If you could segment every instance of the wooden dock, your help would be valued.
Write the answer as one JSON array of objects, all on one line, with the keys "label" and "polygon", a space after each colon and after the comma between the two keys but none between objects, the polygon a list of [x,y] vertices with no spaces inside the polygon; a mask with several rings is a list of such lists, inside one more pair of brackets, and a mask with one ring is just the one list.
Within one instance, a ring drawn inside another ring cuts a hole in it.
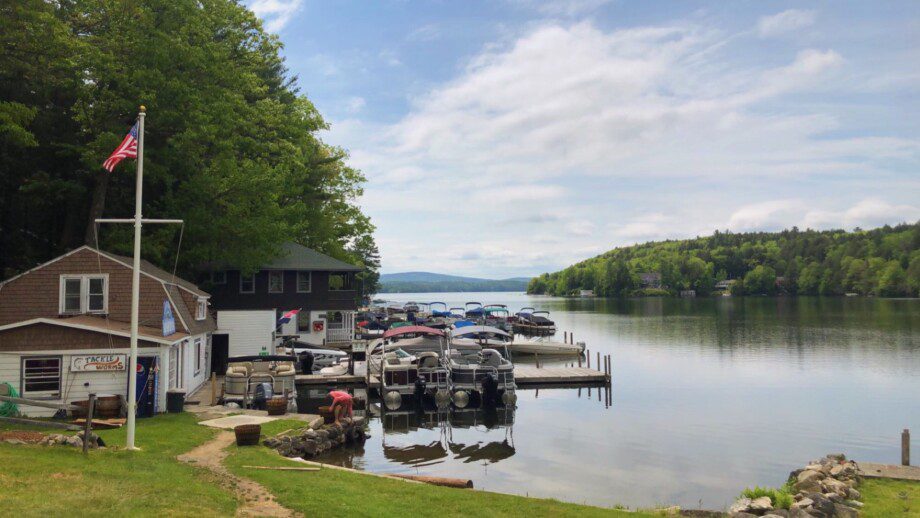
[{"label": "wooden dock", "polygon": [[[532,365],[516,364],[515,369],[515,382],[520,387],[540,385],[567,386],[584,386],[609,383],[608,377],[604,372],[584,367],[539,367]],[[366,380],[364,375],[357,374],[355,375],[325,376],[319,375],[296,375],[296,385],[328,385],[351,386],[366,386]],[[371,380],[370,386],[375,387],[378,383],[375,376]]]},{"label": "wooden dock", "polygon": [[862,476],[869,478],[882,478],[913,481],[920,481],[920,467],[914,466],[889,465],[865,462],[858,462],[859,469]]}]

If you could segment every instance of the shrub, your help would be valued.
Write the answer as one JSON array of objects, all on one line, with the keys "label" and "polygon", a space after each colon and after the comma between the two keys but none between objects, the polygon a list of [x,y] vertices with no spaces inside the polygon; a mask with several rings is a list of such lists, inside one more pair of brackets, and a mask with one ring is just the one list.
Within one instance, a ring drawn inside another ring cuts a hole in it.
[{"label": "shrub", "polygon": [[793,504],[793,497],[786,486],[779,489],[755,486],[753,489],[749,488],[745,489],[741,494],[742,497],[753,499],[761,498],[765,496],[769,497],[774,508],[788,509]]}]

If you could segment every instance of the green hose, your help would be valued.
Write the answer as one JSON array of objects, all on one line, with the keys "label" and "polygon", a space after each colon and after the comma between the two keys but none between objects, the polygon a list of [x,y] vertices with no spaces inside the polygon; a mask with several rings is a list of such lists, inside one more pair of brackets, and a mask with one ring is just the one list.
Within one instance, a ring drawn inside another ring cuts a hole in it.
[{"label": "green hose", "polygon": [[[0,405],[0,416],[7,417],[14,417],[19,415],[18,408],[16,404],[9,402],[2,402]],[[12,385],[4,382],[0,384],[8,386],[8,395],[11,397],[18,397],[18,393]]]}]

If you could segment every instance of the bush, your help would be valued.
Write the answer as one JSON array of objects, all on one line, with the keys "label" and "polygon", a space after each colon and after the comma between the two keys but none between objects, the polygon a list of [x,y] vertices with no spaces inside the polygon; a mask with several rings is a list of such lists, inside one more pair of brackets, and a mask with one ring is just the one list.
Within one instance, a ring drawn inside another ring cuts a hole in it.
[{"label": "bush", "polygon": [[779,489],[755,486],[753,489],[749,488],[745,489],[741,494],[742,497],[753,499],[761,498],[765,496],[769,497],[774,508],[788,509],[793,504],[793,496],[788,490],[786,486]]}]

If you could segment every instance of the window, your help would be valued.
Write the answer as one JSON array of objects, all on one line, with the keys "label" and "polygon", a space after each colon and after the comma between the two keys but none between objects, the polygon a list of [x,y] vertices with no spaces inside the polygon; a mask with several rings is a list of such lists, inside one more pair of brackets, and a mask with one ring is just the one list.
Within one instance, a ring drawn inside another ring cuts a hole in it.
[{"label": "window", "polygon": [[215,285],[221,285],[226,284],[227,278],[226,271],[215,271],[211,273],[211,283]]},{"label": "window", "polygon": [[244,276],[241,272],[240,279],[240,293],[255,293],[255,275]]},{"label": "window", "polygon": [[311,292],[311,272],[307,271],[297,271],[297,293],[307,293]]},{"label": "window", "polygon": [[207,298],[198,298],[197,305],[196,320],[204,320],[207,315]]},{"label": "window", "polygon": [[107,295],[108,275],[71,275],[61,276],[60,285],[60,294],[59,311],[63,314],[98,313],[105,313],[107,309]]},{"label": "window", "polygon": [[297,314],[297,328],[298,332],[311,332],[310,313],[302,311]]},{"label": "window", "polygon": [[56,356],[44,357],[22,357],[21,365],[22,394],[27,397],[32,396],[55,398],[59,397],[61,384],[61,356]]},{"label": "window", "polygon": [[195,340],[195,350],[194,348],[195,356],[195,373],[196,377],[201,371],[202,357],[202,342],[200,338]]},{"label": "window", "polygon": [[327,315],[327,322],[329,329],[342,329],[344,326],[344,313],[337,311],[333,312],[329,312]]},{"label": "window", "polygon": [[268,293],[283,293],[283,289],[284,271],[269,271]]},{"label": "window", "polygon": [[348,291],[353,290],[353,276],[348,273],[330,273],[329,280],[329,289],[333,291]]}]

